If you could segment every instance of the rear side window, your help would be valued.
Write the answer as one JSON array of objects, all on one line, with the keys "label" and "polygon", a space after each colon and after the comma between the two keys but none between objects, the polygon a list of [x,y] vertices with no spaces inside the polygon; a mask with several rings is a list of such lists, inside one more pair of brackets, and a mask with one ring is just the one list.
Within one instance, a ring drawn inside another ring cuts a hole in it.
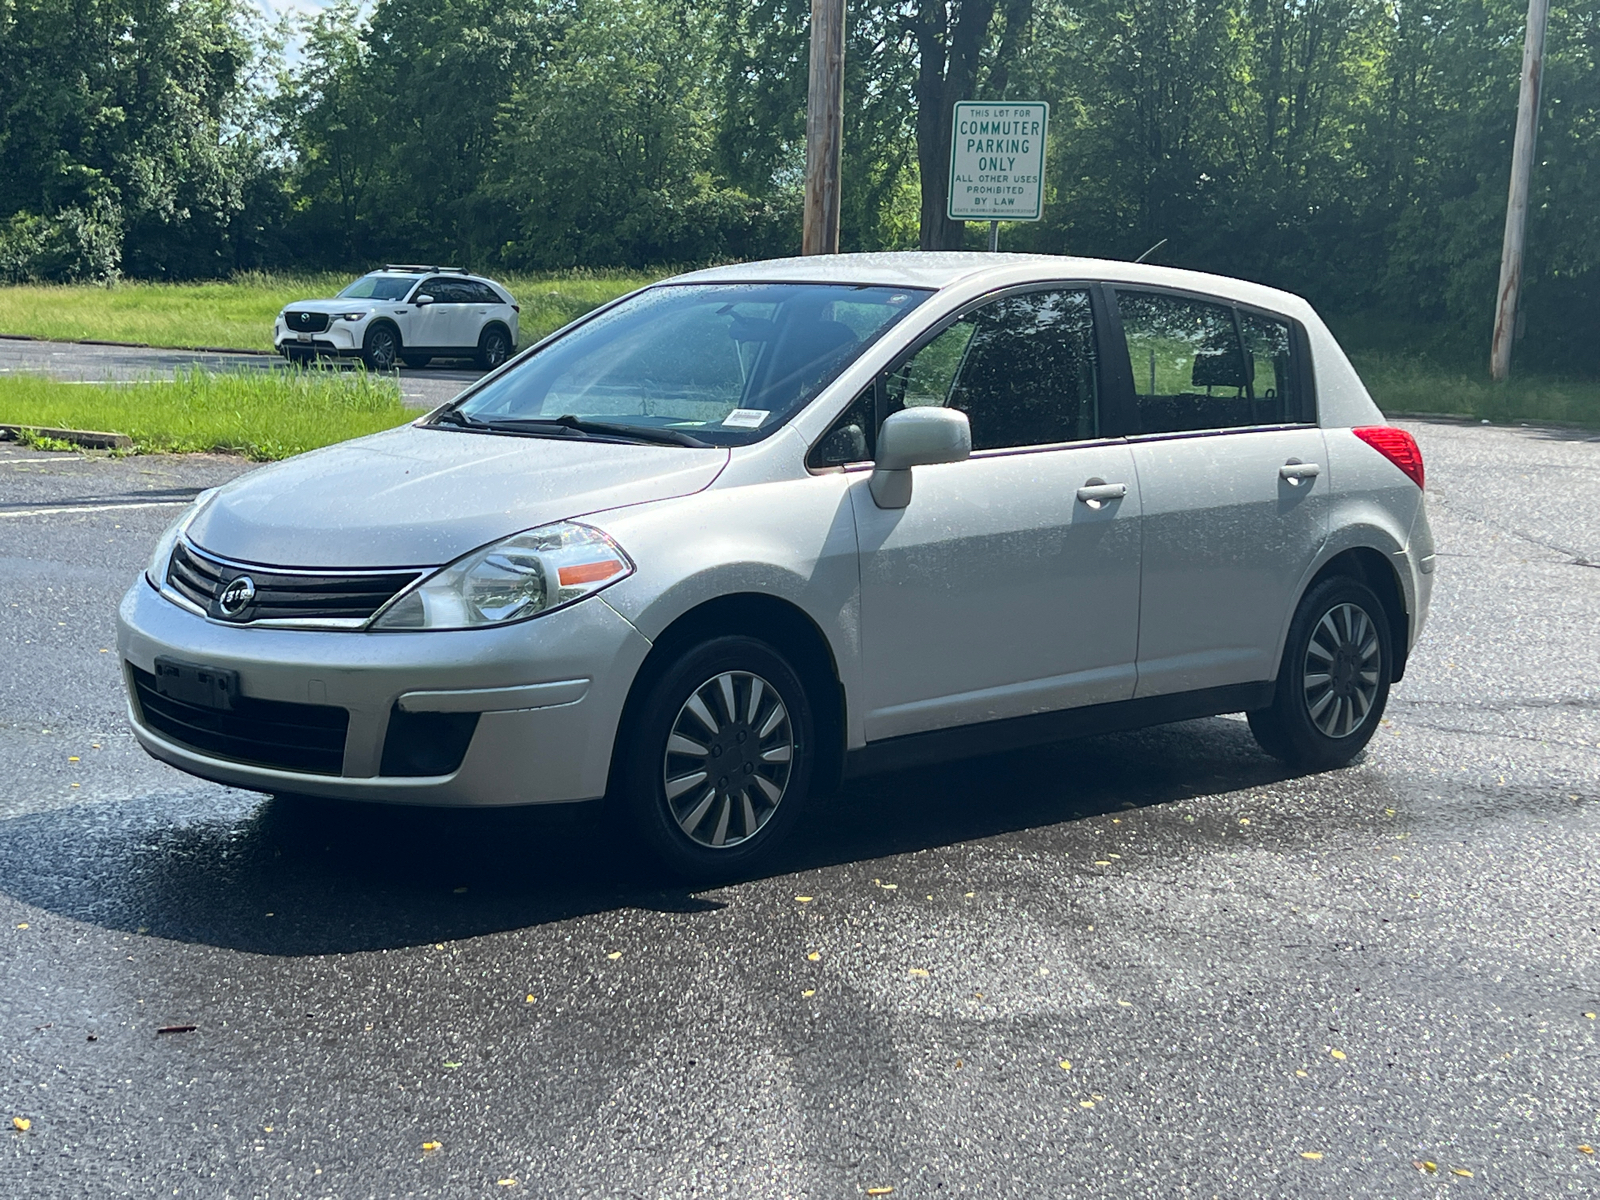
[{"label": "rear side window", "polygon": [[1300,379],[1292,329],[1286,322],[1255,313],[1237,312],[1231,305],[1166,294],[1117,289],[1116,298],[1127,349],[1136,413],[1135,433],[1150,434],[1284,424],[1301,419]]},{"label": "rear side window", "polygon": [[1098,436],[1098,367],[1089,291],[1064,289],[1013,294],[984,304],[948,327],[887,378],[888,413],[916,406],[947,406],[965,412],[970,419],[974,451],[1064,443]]}]

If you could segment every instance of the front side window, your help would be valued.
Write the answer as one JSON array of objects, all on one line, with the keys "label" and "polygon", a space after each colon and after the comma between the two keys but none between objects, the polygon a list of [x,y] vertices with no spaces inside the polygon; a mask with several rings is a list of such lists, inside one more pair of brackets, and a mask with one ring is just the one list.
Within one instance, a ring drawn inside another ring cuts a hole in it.
[{"label": "front side window", "polygon": [[1098,436],[1098,369],[1089,292],[1080,288],[1022,293],[992,301],[972,311],[935,337],[887,378],[888,411],[927,405],[949,406],[967,413],[971,426],[974,451],[1044,445],[1087,439]]},{"label": "front side window", "polygon": [[355,280],[338,294],[338,298],[392,301],[403,299],[409,292],[414,282],[411,278],[369,275]]},{"label": "front side window", "polygon": [[1137,417],[1136,433],[1145,434],[1236,428],[1298,421],[1300,396],[1289,324],[1257,314],[1240,313],[1237,325],[1233,307],[1180,296],[1118,289],[1116,294],[1129,360]]},{"label": "front side window", "polygon": [[646,290],[571,331],[467,398],[458,411],[477,423],[553,421],[563,416],[627,427],[675,431],[717,446],[744,444],[763,438],[800,410],[868,346],[930,294],[922,289],[843,285],[732,283],[658,286]]}]

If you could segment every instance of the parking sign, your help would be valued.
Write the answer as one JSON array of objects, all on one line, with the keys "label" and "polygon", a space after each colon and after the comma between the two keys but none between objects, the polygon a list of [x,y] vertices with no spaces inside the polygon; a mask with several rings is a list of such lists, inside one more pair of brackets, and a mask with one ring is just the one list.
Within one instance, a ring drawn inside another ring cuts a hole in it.
[{"label": "parking sign", "polygon": [[955,105],[952,138],[948,215],[951,220],[1024,221],[1040,220],[1048,106],[1047,102],[993,103],[966,101]]}]

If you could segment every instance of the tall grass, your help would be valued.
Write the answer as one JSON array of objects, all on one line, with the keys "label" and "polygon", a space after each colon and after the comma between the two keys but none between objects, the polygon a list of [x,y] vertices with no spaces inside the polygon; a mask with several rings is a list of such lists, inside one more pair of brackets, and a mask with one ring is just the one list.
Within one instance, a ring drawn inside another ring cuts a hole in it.
[{"label": "tall grass", "polygon": [[1496,422],[1539,421],[1600,425],[1600,382],[1515,375],[1503,383],[1494,383],[1483,373],[1452,370],[1417,355],[1394,353],[1355,353],[1351,358],[1372,396],[1384,412],[1458,414]]},{"label": "tall grass", "polygon": [[[300,299],[331,297],[353,278],[344,274],[277,275],[250,273],[225,281],[182,283],[121,282],[109,287],[86,285],[37,285],[0,287],[0,332],[63,340],[102,340],[181,348],[212,347],[271,351],[273,320],[285,305]],[[520,305],[521,343],[528,344],[606,301],[671,273],[666,267],[654,272],[586,271],[498,276]]]},{"label": "tall grass", "polygon": [[402,424],[418,415],[403,406],[397,382],[358,371],[289,370],[212,373],[197,369],[180,371],[173,380],[118,384],[73,384],[30,375],[0,376],[0,423],[33,427],[87,429],[125,433],[133,439],[136,452],[222,451],[260,460],[276,459]]}]

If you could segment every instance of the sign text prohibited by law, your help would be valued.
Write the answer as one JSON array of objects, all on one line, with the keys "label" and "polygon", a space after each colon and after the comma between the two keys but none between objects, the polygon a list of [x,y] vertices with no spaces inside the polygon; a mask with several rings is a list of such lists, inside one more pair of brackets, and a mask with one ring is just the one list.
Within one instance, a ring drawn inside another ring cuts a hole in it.
[{"label": "sign text prohibited by law", "polygon": [[952,138],[948,215],[951,220],[1026,221],[1040,219],[1048,105],[1042,102],[994,103],[965,101],[955,104]]}]

